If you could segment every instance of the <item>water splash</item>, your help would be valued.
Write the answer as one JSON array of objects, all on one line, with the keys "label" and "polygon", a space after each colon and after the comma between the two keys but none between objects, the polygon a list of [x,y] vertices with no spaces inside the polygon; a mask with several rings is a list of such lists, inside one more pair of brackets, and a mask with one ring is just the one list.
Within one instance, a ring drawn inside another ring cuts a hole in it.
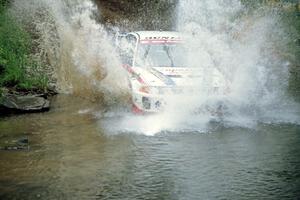
[{"label": "water splash", "polygon": [[[289,76],[288,68],[289,62],[280,55],[280,46],[284,46],[288,44],[284,39],[286,34],[280,26],[278,13],[274,10],[262,7],[259,13],[246,13],[247,9],[238,0],[216,1],[209,1],[183,0],[179,1],[178,12],[178,29],[189,37],[187,44],[193,50],[190,54],[191,60],[191,65],[198,67],[205,68],[208,72],[215,68],[221,71],[230,82],[231,91],[228,95],[225,103],[228,108],[229,114],[225,115],[223,120],[227,123],[232,123],[243,126],[254,125],[259,122],[278,122],[299,123],[299,105],[293,102],[288,96],[287,91]],[[203,95],[199,98],[199,102],[203,102],[206,97]],[[210,101],[215,101],[210,97]]]},{"label": "water splash", "polygon": [[58,87],[61,92],[75,94],[84,97],[94,99],[100,98],[109,103],[111,100],[124,95],[127,91],[125,86],[126,78],[122,69],[116,52],[112,44],[112,38],[103,26],[96,21],[98,10],[94,3],[90,0],[22,0],[20,1],[15,1],[12,9],[15,14],[23,23],[31,26],[37,35],[38,52],[40,57],[48,62],[53,68]]},{"label": "water splash", "polygon": [[[230,83],[230,93],[223,99],[216,95],[207,95],[207,90],[202,90],[196,98],[185,96],[172,100],[172,105],[163,113],[152,116],[128,116],[118,117],[118,126],[112,126],[113,120],[110,119],[106,128],[112,132],[121,131],[129,131],[152,135],[165,131],[196,131],[205,132],[209,130],[212,121],[216,121],[223,126],[235,126],[253,128],[259,123],[300,123],[300,106],[290,98],[287,92],[289,77],[289,61],[282,56],[281,48],[287,45],[286,35],[285,31],[280,25],[278,12],[271,8],[261,7],[258,12],[250,12],[237,0],[226,0],[222,1],[214,0],[179,0],[177,10],[177,28],[186,37],[186,45],[189,50],[188,56],[190,67],[201,68],[205,75],[204,82],[198,83],[200,90],[204,88],[212,89],[212,73],[214,69],[218,69]],[[213,116],[210,112],[195,115],[193,111],[204,104],[214,105],[221,101],[226,108],[226,112],[221,118]]]},{"label": "water splash", "polygon": [[[120,103],[127,104],[127,90],[126,77],[116,52],[112,44],[112,37],[103,25],[96,20],[100,12],[91,0],[20,0],[14,2],[13,11],[24,24],[29,24],[29,28],[35,30],[38,36],[36,42],[39,50],[37,56],[47,61],[54,69],[58,85],[62,92],[67,92],[94,99],[99,99],[110,104],[105,108],[114,110],[106,113],[94,113],[101,121],[102,126],[113,132],[138,132],[149,135],[164,131],[207,131],[211,121],[216,120],[226,126],[254,127],[258,123],[299,123],[299,105],[293,102],[286,93],[289,79],[289,62],[281,56],[280,47],[286,46],[286,34],[280,26],[276,10],[267,9],[262,7],[258,12],[249,12],[239,0],[205,0],[201,1],[193,0],[179,0],[177,7],[177,23],[176,27],[186,38],[186,45],[189,50],[188,58],[191,67],[203,68],[205,76],[204,82],[198,83],[200,90],[204,90],[195,98],[189,98],[183,96],[171,104],[166,112],[152,116],[133,116],[120,107]],[[226,99],[221,99],[217,96],[207,95],[206,90],[212,87],[212,75],[214,69],[218,69],[230,83],[231,92],[227,95]],[[221,100],[227,107],[226,114],[221,119],[217,119],[209,113],[191,114],[198,107],[204,104],[217,104]],[[91,113],[90,109],[79,113]],[[183,108],[179,112],[177,108]]]}]

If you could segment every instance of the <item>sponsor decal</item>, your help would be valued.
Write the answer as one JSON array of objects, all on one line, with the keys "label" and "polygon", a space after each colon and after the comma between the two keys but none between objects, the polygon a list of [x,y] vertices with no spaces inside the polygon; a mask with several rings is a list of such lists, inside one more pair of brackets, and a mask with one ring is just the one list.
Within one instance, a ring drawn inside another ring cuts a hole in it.
[{"label": "sponsor decal", "polygon": [[140,40],[140,43],[143,44],[167,44],[165,43],[170,44],[174,44],[182,42],[182,40]]},{"label": "sponsor decal", "polygon": [[145,37],[144,39],[140,40],[140,43],[145,44],[153,44],[170,43],[178,43],[182,42],[182,39],[180,37],[176,37],[162,36],[156,36],[152,37]]},{"label": "sponsor decal", "polygon": [[145,37],[145,40],[180,40],[180,37],[176,37],[172,36],[174,37],[164,36],[155,36],[153,37]]}]

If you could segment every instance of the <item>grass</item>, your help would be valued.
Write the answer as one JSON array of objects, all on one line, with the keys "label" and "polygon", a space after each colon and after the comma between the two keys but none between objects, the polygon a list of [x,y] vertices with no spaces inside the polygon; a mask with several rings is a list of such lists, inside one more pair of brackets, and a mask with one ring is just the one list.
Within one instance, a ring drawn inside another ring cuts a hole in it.
[{"label": "grass", "polygon": [[0,0],[0,87],[5,87],[14,88],[18,90],[32,90],[37,91],[41,90],[43,91],[47,89],[48,81],[47,77],[40,72],[38,74],[35,69],[39,67],[37,62],[33,59],[32,52],[33,46],[32,39],[30,33],[26,32],[22,27],[10,14],[7,9],[8,4],[9,0]]}]

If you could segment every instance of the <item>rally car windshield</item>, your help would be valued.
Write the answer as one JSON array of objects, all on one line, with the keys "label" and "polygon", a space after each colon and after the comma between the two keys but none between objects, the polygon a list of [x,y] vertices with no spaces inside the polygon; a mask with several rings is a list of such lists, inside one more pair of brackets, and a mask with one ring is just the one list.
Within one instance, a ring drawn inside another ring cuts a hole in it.
[{"label": "rally car windshield", "polygon": [[141,67],[145,66],[154,67],[185,67],[187,66],[186,61],[186,55],[185,57],[186,51],[182,44],[170,44],[162,43],[160,44],[140,44],[138,51],[138,55],[136,61],[136,65]]}]

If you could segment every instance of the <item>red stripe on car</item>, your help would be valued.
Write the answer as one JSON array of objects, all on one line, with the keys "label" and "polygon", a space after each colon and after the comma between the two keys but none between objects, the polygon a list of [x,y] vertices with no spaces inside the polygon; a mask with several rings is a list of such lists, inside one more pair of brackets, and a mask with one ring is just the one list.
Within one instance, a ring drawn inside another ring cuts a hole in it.
[{"label": "red stripe on car", "polygon": [[131,66],[127,64],[123,64],[123,67],[131,74],[136,77],[136,78],[141,84],[145,84],[145,81],[133,70]]}]

